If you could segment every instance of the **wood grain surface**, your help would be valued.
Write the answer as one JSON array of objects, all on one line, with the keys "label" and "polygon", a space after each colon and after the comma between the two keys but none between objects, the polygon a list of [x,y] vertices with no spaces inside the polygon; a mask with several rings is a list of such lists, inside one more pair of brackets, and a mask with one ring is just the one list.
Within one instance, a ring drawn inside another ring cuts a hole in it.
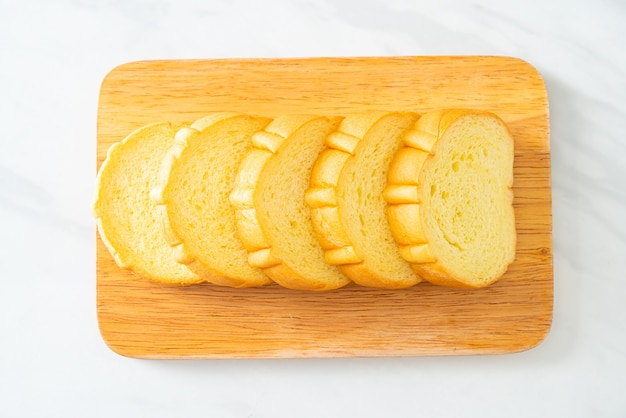
[{"label": "wood grain surface", "polygon": [[255,59],[152,61],[127,63],[111,71],[102,83],[98,115],[97,140],[97,167],[102,163],[109,146],[140,126],[157,121],[193,121],[213,111],[238,111],[270,116],[288,113],[315,113],[325,115],[343,115],[368,109],[409,110],[420,113],[441,108],[475,108],[495,112],[508,124],[515,141],[514,192],[518,242],[516,259],[502,279],[484,290],[458,290],[423,284],[404,290],[378,290],[351,285],[342,289],[321,293],[288,290],[275,285],[253,289],[234,289],[205,284],[187,287],[169,287],[145,281],[117,267],[98,236],[97,241],[97,312],[101,334],[110,348],[121,355],[140,358],[239,358],[405,356],[513,353],[531,348],[543,341],[551,326],[553,297],[550,154],[547,93],[542,78],[531,65],[518,59],[503,57],[390,57],[380,58]]}]

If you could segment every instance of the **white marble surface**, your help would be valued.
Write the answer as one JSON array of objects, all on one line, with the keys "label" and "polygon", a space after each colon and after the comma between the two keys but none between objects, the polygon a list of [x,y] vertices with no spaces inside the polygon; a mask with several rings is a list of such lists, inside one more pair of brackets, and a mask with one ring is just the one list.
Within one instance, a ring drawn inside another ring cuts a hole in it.
[{"label": "white marble surface", "polygon": [[[142,416],[275,417],[339,416],[626,417],[626,211],[626,52],[618,39],[626,39],[626,3],[620,0],[498,1],[348,1],[312,0],[304,2],[180,1],[41,1],[28,0],[16,2],[0,1],[0,111],[2,151],[0,155],[0,278],[0,417]],[[123,358],[110,351],[100,338],[96,319],[94,225],[89,210],[93,189],[97,99],[101,80],[112,67],[127,61],[156,58],[267,57],[385,55],[439,55],[444,54],[491,54],[516,56],[530,61],[544,75],[550,96],[553,185],[555,304],[553,327],[546,341],[535,349],[515,355],[471,357],[314,360],[214,361],[142,361]]]}]

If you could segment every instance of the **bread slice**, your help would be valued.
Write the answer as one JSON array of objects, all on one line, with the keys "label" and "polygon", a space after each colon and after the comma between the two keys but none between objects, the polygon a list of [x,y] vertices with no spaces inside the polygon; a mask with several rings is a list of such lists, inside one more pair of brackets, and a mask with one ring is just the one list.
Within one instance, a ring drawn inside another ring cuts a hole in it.
[{"label": "bread slice", "polygon": [[248,259],[251,265],[260,268],[277,283],[287,288],[307,290],[326,290],[339,288],[349,283],[349,279],[342,274],[337,267],[329,265],[324,261],[324,253],[315,235],[309,211],[304,200],[314,162],[324,148],[324,140],[329,133],[336,129],[340,119],[306,115],[286,115],[277,118],[262,131],[253,136],[254,148],[242,163],[230,201],[237,210],[239,236],[250,253]]},{"label": "bread slice", "polygon": [[314,226],[325,252],[325,258],[328,263],[338,265],[343,272],[355,282],[365,286],[385,288],[404,288],[412,286],[422,281],[400,254],[391,232],[386,213],[386,203],[382,196],[386,184],[389,165],[395,153],[402,145],[402,137],[417,120],[418,115],[408,112],[392,112],[373,111],[349,116],[343,120],[337,132],[330,135],[327,140],[328,149],[318,159],[311,178],[311,187],[305,199],[311,209]]},{"label": "bread slice", "polygon": [[271,119],[235,113],[215,113],[196,121],[188,128],[182,128],[176,135],[176,143],[164,159],[158,185],[151,195],[160,208],[166,238],[176,251],[177,260],[188,265],[190,269],[211,283],[234,287],[251,287],[271,283],[270,279],[259,269],[251,267],[247,262],[247,253],[236,233],[235,212],[227,200],[233,186],[237,168],[251,146],[251,136],[269,123]]},{"label": "bread slice", "polygon": [[117,263],[120,267],[132,270],[145,278],[162,283],[176,285],[186,285],[201,282],[201,278],[184,265],[177,263],[174,259],[172,250],[163,236],[156,208],[150,198],[150,190],[155,184],[159,165],[162,159],[173,144],[176,131],[186,125],[161,122],[139,128],[118,143],[114,144],[108,149],[106,158],[98,172],[96,194],[92,209],[100,236]]},{"label": "bread slice", "polygon": [[513,176],[514,142],[504,122],[494,114],[470,110],[443,110],[426,114],[418,121],[416,134],[406,138],[405,147],[394,157],[384,198],[390,203],[389,219],[394,236],[401,247],[401,254],[422,277],[435,284],[448,286],[477,288],[487,286],[501,277],[515,257],[516,235],[512,190]]}]

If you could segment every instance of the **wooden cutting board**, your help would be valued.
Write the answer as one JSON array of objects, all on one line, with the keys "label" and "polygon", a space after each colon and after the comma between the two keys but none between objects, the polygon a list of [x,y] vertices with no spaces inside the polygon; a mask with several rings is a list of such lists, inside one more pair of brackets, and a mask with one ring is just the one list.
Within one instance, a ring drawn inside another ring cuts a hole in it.
[{"label": "wooden cutting board", "polygon": [[127,63],[112,70],[102,83],[98,115],[97,140],[97,165],[101,165],[109,146],[142,125],[159,121],[193,121],[213,111],[236,111],[271,116],[287,113],[312,113],[338,115],[370,109],[409,110],[421,113],[443,107],[477,108],[496,112],[509,126],[515,140],[514,201],[518,235],[517,257],[502,280],[482,290],[459,290],[421,284],[410,289],[388,291],[352,286],[324,293],[287,290],[276,285],[255,289],[231,289],[207,284],[178,288],[149,283],[117,267],[98,236],[97,241],[97,310],[101,334],[110,348],[121,355],[142,358],[225,358],[324,357],[444,355],[510,353],[532,348],[544,339],[551,325],[553,297],[550,155],[547,93],[542,78],[532,66],[518,59],[502,57],[389,57],[377,58],[258,59],[153,61]]}]

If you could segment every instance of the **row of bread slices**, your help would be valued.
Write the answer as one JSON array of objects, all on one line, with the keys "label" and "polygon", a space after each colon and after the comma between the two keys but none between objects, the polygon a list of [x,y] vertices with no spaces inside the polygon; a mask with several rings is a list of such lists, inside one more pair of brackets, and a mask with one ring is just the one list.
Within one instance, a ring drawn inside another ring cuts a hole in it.
[{"label": "row of bread slices", "polygon": [[446,286],[484,287],[501,277],[515,257],[515,224],[512,203],[513,141],[503,121],[494,114],[470,110],[443,110],[426,113],[371,111],[339,117],[308,115],[283,115],[272,119],[237,113],[213,113],[191,124],[157,123],[140,128],[110,148],[98,174],[94,211],[100,236],[118,264],[156,282],[179,285],[205,282],[234,287],[262,286],[274,282],[291,289],[321,290],[336,289],[351,283],[380,288],[407,288],[424,280]]}]

